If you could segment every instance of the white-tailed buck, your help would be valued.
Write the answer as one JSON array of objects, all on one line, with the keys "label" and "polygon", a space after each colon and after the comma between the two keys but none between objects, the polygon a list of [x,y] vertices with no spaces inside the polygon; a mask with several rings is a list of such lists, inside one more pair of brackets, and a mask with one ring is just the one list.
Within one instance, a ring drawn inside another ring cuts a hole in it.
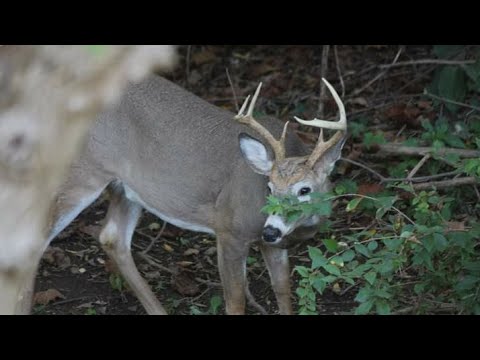
[{"label": "white-tailed buck", "polygon": [[102,247],[114,261],[149,314],[165,314],[165,311],[135,266],[130,249],[132,235],[143,208],[175,226],[194,231],[216,234],[218,262],[228,314],[243,314],[245,310],[246,260],[250,245],[258,241],[269,271],[281,314],[291,314],[289,267],[286,247],[290,239],[309,237],[313,235],[320,218],[315,216],[301,218],[288,224],[282,217],[273,215],[267,217],[260,212],[269,191],[275,196],[294,195],[302,201],[309,201],[309,192],[327,192],[330,187],[328,176],[341,153],[346,131],[345,109],[335,90],[326,82],[340,110],[340,119],[337,123],[318,120],[303,123],[319,127],[339,130],[325,143],[321,134],[313,152],[309,154],[299,138],[292,134],[287,134],[287,125],[282,128],[279,121],[271,118],[263,118],[263,127],[251,115],[260,90],[259,86],[250,104],[247,99],[237,116],[208,103],[178,86],[158,76],[152,76],[139,84],[129,86],[120,103],[102,114],[91,129],[87,143],[81,156],[73,165],[67,182],[63,185],[52,213],[50,241],[105,190],[109,191],[111,200],[105,223],[99,237]]},{"label": "white-tailed buck", "polygon": [[24,313],[28,311],[30,295],[25,289],[31,288],[37,266],[45,246],[48,215],[59,185],[65,181],[65,175],[85,136],[88,128],[99,112],[116,101],[128,82],[141,80],[154,66],[163,69],[171,68],[174,62],[175,48],[170,46],[137,46],[129,45],[107,46],[63,46],[50,45],[20,46],[0,45],[0,314]]}]

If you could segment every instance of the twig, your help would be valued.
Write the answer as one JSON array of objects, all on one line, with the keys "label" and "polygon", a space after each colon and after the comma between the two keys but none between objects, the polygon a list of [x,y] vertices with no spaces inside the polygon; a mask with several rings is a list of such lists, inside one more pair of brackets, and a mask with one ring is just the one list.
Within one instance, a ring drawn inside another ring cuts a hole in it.
[{"label": "twig", "polygon": [[339,78],[339,79],[341,86],[341,98],[344,98],[345,96],[345,86],[339,62],[337,50],[337,45],[334,45],[334,52],[336,67]]},{"label": "twig", "polygon": [[452,154],[458,155],[460,157],[467,158],[471,158],[480,157],[480,151],[474,150],[463,149],[453,148],[445,148],[436,150],[432,147],[412,147],[400,145],[392,144],[380,144],[376,146],[379,148],[378,153],[383,156],[390,155],[402,155],[423,156],[427,154],[427,153],[431,153],[442,156]]},{"label": "twig", "polygon": [[415,310],[416,306],[411,306],[400,309],[391,313],[391,315],[398,315],[407,314]]},{"label": "twig", "polygon": [[478,200],[480,201],[480,193],[476,185],[473,185],[474,190],[476,194]]},{"label": "twig", "polygon": [[232,90],[233,95],[235,103],[236,110],[237,112],[239,111],[239,107],[237,98],[234,86],[233,85],[229,72],[228,68],[226,68],[226,72],[227,78],[229,82],[230,86]]},{"label": "twig", "polygon": [[378,177],[381,181],[382,182],[386,182],[387,180],[388,179],[376,171],[365,165],[359,162],[346,158],[340,157],[342,158],[338,159],[352,164],[362,168],[368,171]]},{"label": "twig", "polygon": [[86,299],[94,296],[84,296],[80,297],[74,298],[62,300],[55,302],[54,302],[49,305],[53,306],[60,305],[64,304],[78,301]]},{"label": "twig", "polygon": [[218,282],[214,282],[207,280],[206,280],[199,278],[195,277],[197,278],[194,279],[200,283],[213,287],[216,287],[221,288],[222,286],[222,284]]},{"label": "twig", "polygon": [[[321,78],[326,78],[326,76],[328,68],[328,58],[330,45],[323,45],[322,55],[321,68]],[[322,80],[320,83],[320,99],[318,109],[318,117],[322,119],[323,119],[324,115],[324,101],[325,97],[326,87],[325,83]]]},{"label": "twig", "polygon": [[476,60],[462,60],[464,61],[456,60],[452,60],[430,59],[421,59],[419,60],[405,61],[394,63],[396,64],[387,64],[379,65],[380,70],[381,69],[388,69],[394,67],[414,65],[427,64],[450,65],[461,65],[474,64]]},{"label": "twig", "polygon": [[158,268],[171,274],[176,274],[176,271],[168,268],[160,264],[148,255],[140,252],[137,254],[144,260],[151,265]]},{"label": "twig", "polygon": [[465,103],[459,102],[438,96],[430,93],[426,90],[425,89],[424,94],[434,99],[436,99],[440,101],[453,104],[464,107],[472,109],[478,111],[480,111],[480,108]]},{"label": "twig", "polygon": [[[385,177],[376,171],[365,165],[361,163],[350,159],[344,158],[339,159],[342,160],[362,168],[370,172],[379,178],[381,183],[390,182],[402,182],[407,181],[407,178],[395,178]],[[409,182],[423,182],[432,180],[445,177],[453,176],[458,174],[458,171],[453,171],[437,174],[426,176],[417,177],[409,179]]]},{"label": "twig", "polygon": [[[142,251],[142,254],[147,254],[151,249],[156,241],[160,238],[164,231],[167,223],[168,222],[164,221],[162,227],[159,232],[156,236],[155,238],[151,238],[151,242],[150,243],[145,250]],[[143,234],[144,236],[147,234]]]},{"label": "twig", "polygon": [[[248,282],[247,283],[245,287],[245,292],[247,300],[251,306],[255,308],[263,315],[268,315],[268,313],[261,305],[257,303],[250,291],[249,289]],[[222,288],[222,284],[218,282],[214,282],[207,280],[206,280],[199,278],[195,278],[195,280],[203,284],[205,284],[209,286],[220,288]]]},{"label": "twig", "polygon": [[247,300],[250,305],[256,309],[263,315],[268,315],[268,313],[263,306],[256,302],[255,298],[254,298],[249,289],[249,285],[247,281],[245,288],[245,292]]},{"label": "twig", "polygon": [[441,189],[447,188],[455,186],[468,185],[473,185],[478,183],[478,180],[474,177],[464,177],[462,178],[458,178],[449,180],[432,182],[413,184],[412,187],[416,190],[424,190],[432,188]]},{"label": "twig", "polygon": [[[387,68],[381,72],[366,84],[359,89],[358,89],[354,91],[353,92],[351,96],[356,96],[358,95],[373,84],[373,83],[377,81],[387,73],[389,69]],[[394,65],[397,61],[403,49],[404,48],[400,47],[391,65]]]},{"label": "twig", "polygon": [[406,179],[408,181],[410,181],[412,178],[419,170],[431,156],[428,152],[427,154],[424,155],[424,156],[417,164],[408,175]]}]

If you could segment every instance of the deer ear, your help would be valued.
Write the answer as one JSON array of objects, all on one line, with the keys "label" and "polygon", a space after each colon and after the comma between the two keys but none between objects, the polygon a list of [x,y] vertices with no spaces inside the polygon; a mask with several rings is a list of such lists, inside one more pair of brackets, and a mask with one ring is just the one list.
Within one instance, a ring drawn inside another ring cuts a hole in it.
[{"label": "deer ear", "polygon": [[239,136],[240,149],[244,159],[246,160],[248,164],[256,173],[268,176],[270,175],[273,164],[273,160],[263,143],[256,139],[245,133],[241,133]]},{"label": "deer ear", "polygon": [[318,159],[314,166],[314,171],[318,173],[321,172],[327,175],[330,175],[334,168],[336,161],[340,160],[342,150],[347,138],[346,134],[342,139],[329,149],[327,150],[325,154]]}]

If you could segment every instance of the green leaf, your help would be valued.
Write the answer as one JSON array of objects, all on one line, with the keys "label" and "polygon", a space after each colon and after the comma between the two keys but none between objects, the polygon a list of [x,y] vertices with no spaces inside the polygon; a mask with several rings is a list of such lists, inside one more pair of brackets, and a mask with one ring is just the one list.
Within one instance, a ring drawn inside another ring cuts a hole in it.
[{"label": "green leaf", "polygon": [[221,307],[222,301],[222,297],[215,295],[210,299],[210,312],[211,314],[216,315],[218,312],[220,305]]},{"label": "green leaf", "polygon": [[331,201],[321,201],[313,204],[313,206],[315,214],[319,215],[320,216],[330,216],[332,211],[332,206]]},{"label": "green leaf", "polygon": [[475,276],[467,275],[457,284],[455,285],[455,289],[458,291],[463,291],[472,290],[476,288],[480,283],[480,277]]},{"label": "green leaf", "polygon": [[346,250],[342,255],[342,257],[344,262],[349,262],[355,258],[355,252],[353,250],[349,249],[350,250]]},{"label": "green leaf", "polygon": [[346,211],[349,212],[353,211],[363,199],[363,198],[358,197],[353,199],[347,204]]},{"label": "green leaf", "polygon": [[193,305],[191,306],[190,307],[190,314],[193,315],[204,315],[204,314],[197,306]]},{"label": "green leaf", "polygon": [[304,278],[308,278],[309,276],[309,269],[304,266],[296,266],[295,269],[299,274],[300,276]]},{"label": "green leaf", "polygon": [[335,239],[329,238],[325,239],[322,239],[322,241],[329,252],[334,253],[338,252],[337,251],[337,247],[338,243]]},{"label": "green leaf", "polygon": [[367,281],[370,285],[374,285],[377,275],[377,273],[373,271],[371,271],[364,275],[365,280],[367,280]]},{"label": "green leaf", "polygon": [[313,247],[308,246],[308,250],[309,256],[312,261],[312,269],[316,269],[324,265],[328,262],[324,255],[323,254],[320,249]]},{"label": "green leaf", "polygon": [[338,195],[349,194],[353,194],[357,192],[358,187],[356,182],[352,180],[348,179],[344,179],[337,184],[335,188],[335,193]]},{"label": "green leaf", "polygon": [[359,244],[355,244],[354,247],[357,252],[367,257],[370,257],[369,249],[362,244],[358,243]]},{"label": "green leaf", "polygon": [[401,245],[403,244],[404,240],[402,239],[383,239],[382,242],[384,243],[388,250],[393,251],[394,251],[398,250]]},{"label": "green leaf", "polygon": [[312,285],[318,292],[319,294],[323,294],[323,292],[325,289],[327,285],[327,282],[322,278],[317,278],[313,281]]},{"label": "green leaf", "polygon": [[296,290],[297,295],[301,298],[304,298],[306,296],[307,292],[307,290],[306,289],[302,287],[298,287]]},{"label": "green leaf", "polygon": [[460,53],[465,47],[465,45],[436,45],[433,47],[433,51],[436,56],[441,59],[447,59],[451,57]]},{"label": "green leaf", "polygon": [[342,257],[340,256],[334,256],[330,261],[332,265],[339,265],[337,266],[342,267],[344,266],[344,262]]},{"label": "green leaf", "polygon": [[[447,99],[459,102],[463,102],[465,98],[466,92],[465,74],[463,70],[459,67],[455,66],[445,66],[440,72],[438,85],[439,95]],[[451,103],[445,103],[445,105],[450,111],[455,112],[458,110],[459,106]]]},{"label": "green leaf", "polygon": [[379,300],[375,302],[376,308],[376,312],[380,315],[388,315],[391,313],[391,309],[389,304],[387,302],[380,300]]},{"label": "green leaf", "polygon": [[355,282],[353,278],[346,276],[342,276],[341,279],[342,279],[347,283],[351,285],[355,285]]},{"label": "green leaf", "polygon": [[370,311],[373,306],[375,300],[371,299],[363,303],[356,308],[355,313],[357,315],[367,315]]},{"label": "green leaf", "polygon": [[337,276],[341,276],[341,273],[339,268],[333,265],[329,264],[325,265],[322,267],[328,272],[332,274]]},{"label": "green leaf", "polygon": [[367,246],[368,250],[372,251],[371,252],[375,251],[378,247],[378,245],[377,241],[373,241],[369,242]]},{"label": "green leaf", "polygon": [[444,235],[439,233],[434,233],[433,236],[435,247],[438,251],[444,251],[448,244],[448,242]]},{"label": "green leaf", "polygon": [[373,294],[372,288],[371,288],[368,286],[359,290],[359,291],[355,298],[355,301],[362,303],[363,303],[372,298]]},{"label": "green leaf", "polygon": [[480,261],[477,261],[473,262],[465,262],[464,264],[464,268],[474,273],[476,273],[480,275]]}]

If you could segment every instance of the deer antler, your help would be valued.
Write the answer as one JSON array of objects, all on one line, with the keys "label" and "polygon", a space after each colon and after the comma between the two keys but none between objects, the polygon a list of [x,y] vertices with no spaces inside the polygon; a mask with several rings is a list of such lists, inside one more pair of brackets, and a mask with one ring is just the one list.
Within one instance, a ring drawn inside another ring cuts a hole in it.
[{"label": "deer antler", "polygon": [[[314,119],[309,121],[302,120],[295,116],[295,119],[302,124],[321,128],[320,134],[315,148],[307,161],[307,165],[312,167],[323,154],[342,139],[344,133],[347,129],[347,121],[345,108],[338,94],[328,81],[324,78],[322,78],[335,100],[340,112],[340,119],[336,122],[327,121],[318,119]],[[338,130],[329,140],[325,142],[323,136],[323,129],[329,129]]]},{"label": "deer antler", "polygon": [[259,133],[270,145],[274,152],[276,161],[285,159],[285,142],[286,132],[289,122],[286,122],[281,136],[279,140],[276,140],[270,132],[263,126],[254,119],[253,115],[253,110],[257,100],[262,84],[261,82],[257,88],[248,109],[247,114],[243,114],[248,104],[250,98],[250,94],[246,99],[238,113],[234,118],[239,121],[239,122],[248,126]]}]

